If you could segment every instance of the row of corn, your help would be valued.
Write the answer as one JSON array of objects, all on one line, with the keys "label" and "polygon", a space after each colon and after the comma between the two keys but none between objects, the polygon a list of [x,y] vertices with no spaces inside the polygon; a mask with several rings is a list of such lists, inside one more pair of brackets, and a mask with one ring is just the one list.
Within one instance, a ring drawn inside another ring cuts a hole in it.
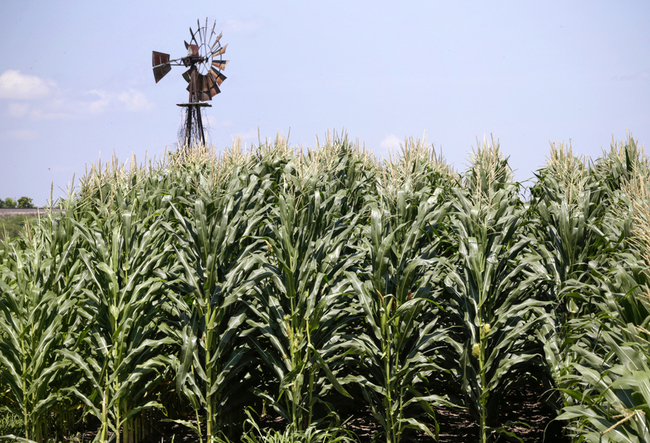
[{"label": "row of corn", "polygon": [[282,418],[286,441],[344,441],[356,438],[344,430],[350,402],[371,414],[379,430],[375,438],[394,443],[425,435],[437,439],[441,408],[464,410],[475,421],[478,442],[517,437],[512,422],[504,420],[507,396],[529,386],[555,412],[567,435],[577,441],[650,441],[649,297],[647,268],[650,261],[649,162],[631,137],[593,161],[575,156],[568,146],[552,145],[547,163],[535,175],[530,186],[514,182],[508,163],[493,140],[477,144],[465,173],[457,173],[424,141],[408,139],[398,153],[382,163],[344,137],[331,137],[307,153],[290,147],[281,137],[246,150],[238,143],[221,155],[199,149],[141,164],[96,163],[61,205],[63,212],[46,218],[0,248],[0,408],[21,417],[23,438],[34,441],[61,439],[83,426],[92,427],[96,441],[137,442],[147,440],[164,419],[193,430],[201,442],[243,439],[251,443],[271,436],[258,423],[263,414]]}]

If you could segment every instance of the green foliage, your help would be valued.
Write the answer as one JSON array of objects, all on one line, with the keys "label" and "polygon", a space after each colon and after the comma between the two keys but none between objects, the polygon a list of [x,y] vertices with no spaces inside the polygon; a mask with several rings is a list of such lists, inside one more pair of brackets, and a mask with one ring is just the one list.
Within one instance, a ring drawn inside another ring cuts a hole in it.
[{"label": "green foliage", "polygon": [[1,198],[0,201],[1,203],[2,201],[2,207],[10,209],[18,207],[17,206],[17,202],[11,198],[9,197],[7,197],[3,202]]},{"label": "green foliage", "polygon": [[24,196],[20,198],[19,198],[17,202],[17,207],[25,209],[32,208],[34,207],[32,199]]},{"label": "green foliage", "polygon": [[646,189],[648,161],[631,138],[624,144],[616,145],[590,169],[583,159],[577,159],[561,145],[553,149],[550,161],[540,172],[532,193],[534,197],[531,207],[540,218],[534,234],[540,241],[537,247],[543,266],[540,273],[546,281],[546,296],[554,300],[552,317],[544,327],[546,358],[555,383],[562,395],[560,420],[569,420],[567,428],[578,441],[648,441],[648,432],[646,387],[648,380],[648,301],[641,288],[647,284],[647,250],[645,240],[650,229],[645,212],[650,201]]},{"label": "green foliage", "polygon": [[0,411],[0,435],[20,435],[24,433],[24,424],[23,420],[21,416],[10,412],[5,410],[6,411]]},{"label": "green foliage", "polygon": [[82,264],[85,284],[78,293],[83,299],[76,314],[81,317],[73,336],[75,343],[57,352],[80,372],[82,383],[89,390],[83,391],[78,385],[66,388],[76,396],[101,423],[99,441],[107,441],[109,432],[116,433],[116,442],[120,442],[122,432],[127,435],[133,418],[141,410],[163,406],[154,399],[148,398],[148,393],[163,381],[163,373],[170,360],[163,349],[173,341],[164,332],[162,320],[167,300],[166,293],[171,270],[167,263],[173,248],[166,240],[162,219],[155,214],[125,212],[110,219],[94,219],[93,230],[76,223],[80,239],[79,260]]},{"label": "green foliage", "polygon": [[541,343],[536,337],[538,331],[546,320],[546,301],[538,299],[536,259],[528,250],[530,241],[525,235],[523,227],[524,208],[519,199],[516,185],[508,182],[504,164],[496,146],[485,146],[477,152],[474,163],[467,174],[468,190],[455,189],[451,212],[453,240],[459,246],[450,263],[450,271],[446,278],[445,314],[450,324],[449,341],[456,353],[457,369],[462,382],[461,393],[470,412],[479,422],[480,442],[487,442],[492,434],[508,432],[498,421],[500,399],[530,377],[545,378],[545,371]]},{"label": "green foliage", "polygon": [[[199,188],[200,197],[195,200],[193,213],[184,216],[178,208],[173,207],[180,244],[175,252],[183,267],[186,284],[181,287],[181,296],[174,299],[182,324],[175,332],[181,352],[176,362],[176,386],[189,400],[197,418],[204,414],[206,422],[208,442],[213,442],[229,422],[229,412],[233,401],[239,404],[245,397],[245,371],[251,363],[251,348],[244,340],[242,327],[246,319],[246,309],[240,298],[251,288],[246,282],[260,260],[253,248],[260,242],[245,241],[246,236],[255,234],[261,211],[265,210],[265,189],[256,176],[243,180],[235,174],[225,193],[215,196],[206,188]],[[185,420],[179,422],[202,434],[197,426]]]},{"label": "green foliage", "polygon": [[[426,143],[407,138],[399,154],[382,164],[345,139],[328,136],[324,144],[303,154],[279,138],[246,151],[238,144],[219,157],[209,150],[196,150],[160,162],[127,167],[116,161],[95,165],[81,181],[79,192],[60,202],[63,212],[44,217],[22,232],[18,218],[0,219],[5,236],[0,249],[0,404],[21,422],[5,430],[30,440],[61,439],[74,433],[72,426],[90,415],[100,422],[96,440],[135,443],[145,439],[147,414],[192,428],[198,441],[295,442],[349,441],[355,437],[340,430],[347,418],[340,407],[354,397],[357,409],[368,408],[381,428],[375,439],[395,443],[438,433],[435,407],[467,409],[478,424],[480,442],[519,438],[502,419],[501,400],[524,385],[539,385],[577,441],[643,441],[648,439],[649,325],[650,201],[647,160],[633,139],[618,145],[593,163],[575,156],[562,145],[552,148],[548,164],[538,172],[527,202],[496,142],[482,144],[474,151],[469,169],[459,176]],[[287,423],[284,431],[262,430],[244,411],[280,416]]]},{"label": "green foliage", "polygon": [[0,208],[5,208],[10,209],[17,208],[26,209],[34,207],[32,199],[28,197],[24,196],[16,201],[9,197],[4,200],[0,199]]},{"label": "green foliage", "polygon": [[18,237],[22,233],[31,226],[35,225],[38,221],[38,217],[30,217],[22,215],[16,216],[0,217],[0,242]]},{"label": "green foliage", "polygon": [[51,408],[62,400],[59,390],[51,389],[51,385],[56,385],[64,381],[66,363],[56,351],[71,345],[71,338],[68,334],[71,314],[75,303],[73,288],[78,276],[68,274],[78,265],[74,264],[74,238],[62,235],[55,225],[51,231],[44,229],[36,231],[31,240],[21,239],[11,249],[6,251],[4,263],[0,263],[0,328],[3,332],[0,336],[0,378],[7,386],[11,401],[9,405],[13,412],[23,417],[26,438],[40,441]]}]

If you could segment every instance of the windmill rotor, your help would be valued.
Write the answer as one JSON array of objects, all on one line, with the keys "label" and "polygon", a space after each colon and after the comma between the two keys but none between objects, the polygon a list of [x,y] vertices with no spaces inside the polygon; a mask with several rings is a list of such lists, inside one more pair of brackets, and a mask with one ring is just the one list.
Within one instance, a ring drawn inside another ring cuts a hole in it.
[{"label": "windmill rotor", "polygon": [[[187,51],[187,56],[177,59],[171,59],[169,54],[153,51],[152,61],[154,77],[157,84],[165,75],[171,71],[172,66],[183,66],[187,69],[182,75],[188,84],[189,100],[187,104],[178,104],[187,108],[186,129],[186,145],[190,146],[191,140],[189,134],[198,133],[205,144],[200,114],[200,107],[211,106],[204,102],[211,101],[213,97],[221,92],[220,87],[226,77],[222,72],[228,63],[223,57],[226,51],[227,45],[222,46],[220,42],[223,33],[215,34],[216,21],[209,27],[207,18],[203,27],[198,19],[196,31],[189,28],[191,39],[183,42]],[[201,125],[198,131],[188,126],[197,124]],[[198,116],[192,119],[192,115]]]},{"label": "windmill rotor", "polygon": [[229,61],[222,59],[228,45],[222,46],[220,42],[223,33],[215,34],[216,20],[211,28],[208,27],[208,19],[203,26],[197,19],[197,30],[189,29],[191,38],[189,43],[185,41],[185,46],[188,52],[186,56],[179,59],[171,60],[169,54],[153,51],[153,58],[152,62],[155,81],[158,82],[170,71],[172,66],[184,66],[188,68],[183,75],[188,84],[187,90],[196,97],[190,97],[190,102],[201,101],[208,101],[221,92],[219,86],[227,77],[222,73]]}]

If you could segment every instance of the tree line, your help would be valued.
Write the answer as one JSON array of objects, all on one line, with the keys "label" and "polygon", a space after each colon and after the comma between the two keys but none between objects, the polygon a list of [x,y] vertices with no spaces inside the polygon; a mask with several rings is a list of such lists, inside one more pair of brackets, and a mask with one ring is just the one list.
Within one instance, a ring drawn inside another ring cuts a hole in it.
[{"label": "tree line", "polygon": [[0,199],[0,209],[5,208],[9,209],[18,208],[23,209],[34,208],[33,199],[25,196],[15,200],[9,197],[5,199]]}]

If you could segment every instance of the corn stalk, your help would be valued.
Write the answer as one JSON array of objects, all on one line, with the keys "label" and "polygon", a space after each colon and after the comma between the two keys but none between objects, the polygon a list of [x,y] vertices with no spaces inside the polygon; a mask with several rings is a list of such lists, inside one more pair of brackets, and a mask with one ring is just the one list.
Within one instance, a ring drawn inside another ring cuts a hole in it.
[{"label": "corn stalk", "polygon": [[359,218],[349,215],[339,216],[338,202],[344,194],[336,193],[325,198],[317,191],[300,193],[300,201],[287,192],[278,195],[278,204],[272,208],[264,240],[268,246],[261,270],[256,278],[263,289],[258,297],[249,301],[250,318],[249,324],[257,331],[252,342],[262,360],[279,381],[276,392],[265,392],[258,388],[258,394],[267,399],[275,410],[290,423],[294,430],[301,432],[317,424],[322,418],[314,418],[314,406],[328,390],[333,388],[341,394],[350,397],[346,389],[342,386],[332,368],[337,363],[338,333],[354,316],[354,312],[349,308],[344,273],[352,262],[351,250],[345,246]]},{"label": "corn stalk", "polygon": [[452,216],[455,238],[459,246],[456,258],[445,281],[448,299],[446,307],[452,327],[451,342],[458,354],[459,372],[462,376],[462,393],[471,413],[479,422],[480,443],[485,443],[496,433],[510,433],[505,425],[498,423],[500,399],[531,374],[543,374],[542,346],[535,334],[546,319],[545,307],[547,302],[535,299],[536,288],[535,257],[526,253],[529,240],[522,235],[521,224],[522,211],[514,186],[499,182],[495,187],[479,186],[480,191],[472,193],[455,190],[455,201]]},{"label": "corn stalk", "polygon": [[[443,275],[439,254],[439,230],[447,210],[446,206],[437,204],[436,197],[429,197],[427,192],[420,194],[416,211],[406,210],[415,202],[404,197],[404,190],[396,194],[401,215],[412,214],[413,218],[393,226],[383,222],[383,213],[376,207],[371,208],[365,250],[367,254],[367,267],[357,273],[347,272],[362,312],[366,327],[353,340],[352,350],[359,355],[354,375],[346,379],[358,383],[373,414],[383,428],[386,443],[398,443],[408,428],[423,432],[434,438],[438,430],[432,405],[451,405],[439,386],[446,369],[440,366],[435,354],[444,347],[445,331],[431,312],[440,312],[440,307],[433,301]],[[421,418],[423,414],[430,416],[426,421]],[[432,421],[436,429],[431,430],[429,425]]]},{"label": "corn stalk", "polygon": [[64,397],[60,391],[51,387],[75,383],[65,373],[67,364],[56,351],[70,345],[71,341],[69,334],[72,318],[71,313],[76,302],[74,292],[83,280],[83,274],[79,268],[75,251],[77,240],[69,228],[69,220],[53,220],[49,218],[47,228],[32,231],[30,237],[14,241],[5,252],[7,259],[0,266],[0,377],[9,389],[8,393],[12,398],[11,409],[23,417],[25,438],[38,441],[47,436],[46,428],[50,414],[57,403],[62,402]]},{"label": "corn stalk", "polygon": [[165,346],[174,342],[161,331],[161,320],[165,307],[169,265],[168,258],[173,249],[165,240],[161,219],[155,215],[139,218],[127,212],[107,219],[92,218],[76,225],[84,241],[79,254],[87,276],[86,286],[81,290],[85,298],[78,311],[85,324],[74,333],[76,343],[68,349],[62,349],[57,352],[72,363],[82,375],[82,384],[67,389],[80,399],[101,424],[95,441],[104,442],[109,441],[109,432],[114,433],[117,443],[121,441],[122,431],[128,432],[133,417],[144,409],[164,407],[150,395],[162,379],[161,369],[170,362],[164,351]]},{"label": "corn stalk", "polygon": [[259,259],[254,247],[257,243],[245,239],[256,233],[259,220],[265,209],[263,182],[255,175],[248,175],[248,182],[242,182],[238,174],[233,174],[233,179],[219,196],[211,197],[207,191],[195,201],[193,211],[186,215],[174,207],[180,244],[177,255],[183,267],[185,284],[180,287],[183,297],[177,297],[175,304],[180,312],[182,324],[178,330],[180,354],[176,364],[176,389],[189,399],[198,422],[194,424],[187,420],[176,421],[193,429],[202,441],[201,418],[205,421],[208,442],[216,442],[233,416],[230,412],[246,399],[245,369],[254,361],[242,335],[247,314],[243,298],[252,286],[246,282],[258,265]]}]

